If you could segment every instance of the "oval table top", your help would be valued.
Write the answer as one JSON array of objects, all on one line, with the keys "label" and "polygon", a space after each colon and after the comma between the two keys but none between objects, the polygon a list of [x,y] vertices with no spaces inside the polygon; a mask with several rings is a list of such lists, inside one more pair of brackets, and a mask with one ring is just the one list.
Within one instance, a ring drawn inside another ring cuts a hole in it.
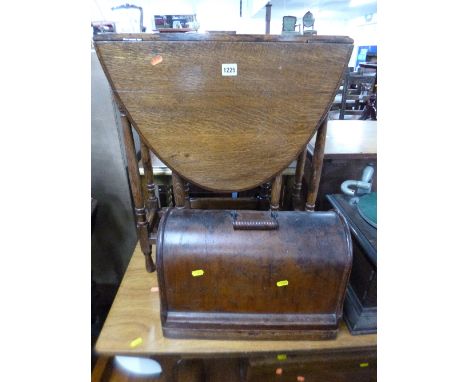
[{"label": "oval table top", "polygon": [[145,143],[167,166],[190,182],[209,190],[232,192],[253,188],[267,181],[288,166],[306,146],[330,107],[353,48],[352,39],[346,37],[326,36],[280,36],[168,34],[154,35],[102,35],[95,38],[96,51],[118,101]]}]

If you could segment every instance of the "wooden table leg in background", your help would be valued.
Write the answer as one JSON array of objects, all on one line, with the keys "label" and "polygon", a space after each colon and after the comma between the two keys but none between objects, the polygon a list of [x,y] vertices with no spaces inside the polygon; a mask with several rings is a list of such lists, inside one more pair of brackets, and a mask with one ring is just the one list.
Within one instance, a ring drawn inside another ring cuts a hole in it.
[{"label": "wooden table leg in background", "polygon": [[138,236],[141,248],[145,256],[146,268],[147,272],[155,272],[155,267],[154,262],[151,256],[151,245],[149,241],[148,223],[141,185],[141,181],[139,173],[138,164],[132,132],[132,128],[123,108],[120,108],[121,121],[124,139],[124,143],[127,160],[128,170],[135,211]]},{"label": "wooden table leg in background", "polygon": [[308,193],[307,198],[305,209],[307,211],[314,211],[317,198],[323,164],[325,144],[326,140],[327,126],[328,118],[326,117],[324,121],[320,125],[318,129],[316,139],[312,161],[312,179],[310,183],[310,188]]}]

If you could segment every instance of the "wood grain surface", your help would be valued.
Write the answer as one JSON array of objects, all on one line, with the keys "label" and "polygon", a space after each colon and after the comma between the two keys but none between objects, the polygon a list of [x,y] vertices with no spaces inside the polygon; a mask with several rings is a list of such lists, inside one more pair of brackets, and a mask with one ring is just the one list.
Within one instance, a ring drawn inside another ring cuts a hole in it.
[{"label": "wood grain surface", "polygon": [[[342,74],[348,63],[353,48],[352,39],[332,36],[284,38],[269,36],[214,35],[206,37],[129,35],[125,42],[123,37],[113,36],[106,41],[101,37],[95,41],[96,52],[117,98],[124,106],[133,125],[147,144],[165,164],[188,181],[207,189],[217,191],[240,191],[256,187],[272,178],[295,159],[310,139],[331,105]],[[222,76],[221,66],[225,63],[237,63],[237,76]],[[152,60],[159,55],[163,60]]]},{"label": "wood grain surface", "polygon": [[[251,353],[278,353],[323,350],[376,349],[377,335],[351,336],[345,325],[342,321],[336,340],[318,341],[307,341],[303,340],[295,341],[263,341],[235,340],[225,341],[215,340],[171,339],[163,337],[160,318],[160,302],[159,293],[150,290],[158,285],[156,273],[148,274],[144,268],[144,258],[138,245],[130,262],[96,345],[96,350],[100,353],[110,355],[121,354],[202,356],[207,355],[229,355]],[[139,346],[131,347],[131,342],[140,337],[142,341]]]}]

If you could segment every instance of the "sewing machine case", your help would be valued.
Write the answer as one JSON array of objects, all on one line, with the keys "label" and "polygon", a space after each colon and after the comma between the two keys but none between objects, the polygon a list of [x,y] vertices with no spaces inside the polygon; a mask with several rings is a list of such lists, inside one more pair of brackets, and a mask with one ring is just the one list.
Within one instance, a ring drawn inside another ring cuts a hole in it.
[{"label": "sewing machine case", "polygon": [[346,222],[336,212],[305,212],[283,211],[275,213],[267,211],[239,211],[170,209],[165,215],[159,226],[157,244],[157,267],[161,300],[161,316],[164,335],[169,337],[218,338],[327,339],[336,337],[352,260],[351,236]]}]

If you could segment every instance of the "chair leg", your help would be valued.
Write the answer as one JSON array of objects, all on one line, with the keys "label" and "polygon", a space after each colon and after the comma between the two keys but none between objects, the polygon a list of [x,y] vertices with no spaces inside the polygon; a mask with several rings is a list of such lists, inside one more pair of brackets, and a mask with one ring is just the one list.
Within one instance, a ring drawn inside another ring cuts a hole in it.
[{"label": "chair leg", "polygon": [[151,245],[149,241],[149,228],[141,185],[141,181],[138,168],[138,163],[136,155],[135,146],[133,138],[131,125],[122,107],[120,109],[121,121],[124,139],[124,143],[127,160],[128,170],[135,211],[137,231],[141,249],[145,257],[146,269],[149,272],[154,272],[156,268],[153,260],[151,256]]}]

